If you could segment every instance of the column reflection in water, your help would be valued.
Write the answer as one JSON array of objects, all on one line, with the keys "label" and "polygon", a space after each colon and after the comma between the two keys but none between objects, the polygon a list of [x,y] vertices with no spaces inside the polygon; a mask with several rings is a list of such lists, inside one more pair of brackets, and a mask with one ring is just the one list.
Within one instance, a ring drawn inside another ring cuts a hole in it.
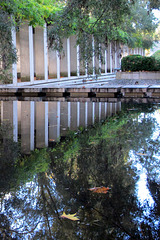
[{"label": "column reflection in water", "polygon": [[48,120],[49,131],[48,129],[49,136],[49,142],[53,142],[57,141],[57,140],[60,136],[60,102],[49,102]]},{"label": "column reflection in water", "polygon": [[80,119],[80,125],[81,127],[85,127],[85,103],[80,103],[80,117],[79,115]]},{"label": "column reflection in water", "polygon": [[3,123],[8,125],[8,133],[9,135],[13,135],[13,128],[12,130],[13,124],[13,102],[11,101],[4,101],[6,102],[2,102],[2,106],[1,108],[3,109],[3,113],[1,113],[2,119],[2,121]]},{"label": "column reflection in water", "polygon": [[30,136],[30,125],[31,127],[30,121],[31,111],[30,106],[30,102],[21,102],[21,147],[23,152],[28,153],[29,153],[31,149],[30,142],[31,141]]},{"label": "column reflection in water", "polygon": [[102,102],[101,105],[101,116],[102,120],[105,119],[106,115],[104,114],[106,114],[105,109],[105,103]]},{"label": "column reflection in water", "polygon": [[95,116],[95,121],[96,123],[99,122],[99,103],[96,102],[95,105],[95,115],[94,118]]},{"label": "column reflection in water", "polygon": [[87,125],[92,125],[93,123],[92,119],[93,107],[93,103],[91,102],[87,102]]},{"label": "column reflection in water", "polygon": [[30,104],[30,114],[31,112],[30,119],[30,150],[34,150],[34,145],[35,147],[34,140],[35,125],[35,102],[31,101]]},{"label": "column reflection in water", "polygon": [[61,136],[65,136],[67,132],[70,127],[70,103],[68,102],[61,102],[60,105],[60,134]]},{"label": "column reflection in water", "polygon": [[76,130],[80,127],[86,127],[100,121],[105,119],[107,116],[111,116],[117,112],[121,110],[121,102],[112,103],[102,102],[32,102],[27,101],[21,102],[13,101],[8,101],[4,102],[1,102],[1,122],[9,123],[14,129],[10,128],[8,134],[13,135],[14,140],[17,141],[19,135],[21,138],[21,147],[23,153],[28,153],[35,148],[40,148],[47,147],[49,142],[55,142],[59,140],[61,136],[65,136],[69,130]]},{"label": "column reflection in water", "polygon": [[13,138],[16,143],[18,140],[18,101],[13,101]]},{"label": "column reflection in water", "polygon": [[45,147],[46,139],[45,135],[46,133],[45,134],[46,126],[46,122],[47,122],[49,121],[44,118],[48,117],[48,113],[46,117],[45,115],[46,111],[45,112],[46,107],[46,103],[44,102],[36,102],[36,109],[35,107],[36,115],[35,123],[36,137],[36,148],[41,148]]},{"label": "column reflection in water", "polygon": [[70,129],[72,130],[76,130],[77,128],[77,118],[78,120],[77,115],[77,107],[78,103],[76,102],[71,102],[71,122]]},{"label": "column reflection in water", "polygon": [[35,131],[35,102],[31,101],[31,102],[26,101],[28,102],[19,102],[18,107],[18,112],[19,116],[18,118],[19,126],[20,126],[18,130],[21,135],[21,151],[27,154],[28,153],[29,155],[30,151],[33,151],[35,147],[34,139]]}]

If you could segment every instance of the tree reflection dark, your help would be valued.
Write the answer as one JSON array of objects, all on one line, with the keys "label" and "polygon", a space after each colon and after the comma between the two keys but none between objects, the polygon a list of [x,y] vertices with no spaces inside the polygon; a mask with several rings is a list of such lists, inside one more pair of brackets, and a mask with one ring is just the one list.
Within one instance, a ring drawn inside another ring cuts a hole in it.
[{"label": "tree reflection dark", "polygon": [[[32,156],[20,160],[15,170],[21,174],[25,167],[32,177],[32,181],[27,184],[28,174],[22,177],[23,186],[19,184],[19,190],[15,191],[10,188],[11,196],[7,198],[1,199],[2,204],[1,223],[1,237],[5,234],[8,238],[15,239],[75,239],[91,240],[102,239],[160,239],[159,224],[160,211],[159,198],[159,160],[158,156],[159,140],[159,135],[153,138],[154,131],[159,131],[159,127],[152,113],[155,107],[143,110],[144,114],[139,109],[125,110],[122,114],[114,116],[103,123],[77,133],[79,134],[72,133],[52,149],[38,151],[36,159]],[[136,186],[139,176],[136,167],[136,163],[140,164],[146,169],[147,175],[147,185],[151,195],[154,200],[154,206],[153,210],[148,204],[143,204],[139,201],[136,190]],[[80,220],[76,222],[66,219],[60,217],[63,211],[67,214],[77,213]],[[93,193],[88,189],[101,186],[110,187],[109,193]],[[31,162],[35,162],[38,157],[46,160],[41,162],[40,166],[37,171],[33,171]],[[131,152],[135,157],[134,162],[131,156]],[[50,166],[47,171],[46,161]],[[4,188],[3,192],[8,193]]]}]

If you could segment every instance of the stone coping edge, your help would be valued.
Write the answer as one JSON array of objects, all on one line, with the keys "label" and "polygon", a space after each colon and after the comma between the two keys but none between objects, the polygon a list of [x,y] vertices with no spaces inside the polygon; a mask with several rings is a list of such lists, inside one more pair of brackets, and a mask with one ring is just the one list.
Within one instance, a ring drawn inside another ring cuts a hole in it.
[{"label": "stone coping edge", "polygon": [[7,96],[38,97],[74,97],[72,98],[78,97],[82,97],[86,98],[97,97],[97,98],[104,97],[109,97],[113,98],[118,97],[153,97],[160,98],[160,85],[129,85],[121,86],[117,85],[119,86],[105,86],[107,87],[102,86],[89,88],[88,87],[70,88],[0,88],[0,96]]}]

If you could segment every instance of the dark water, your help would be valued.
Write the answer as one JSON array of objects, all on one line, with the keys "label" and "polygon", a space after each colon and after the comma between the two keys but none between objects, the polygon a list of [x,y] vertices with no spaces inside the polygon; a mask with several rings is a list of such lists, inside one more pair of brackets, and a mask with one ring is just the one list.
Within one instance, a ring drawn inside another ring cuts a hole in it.
[{"label": "dark water", "polygon": [[[66,239],[81,240],[131,239],[160,239],[160,149],[160,105],[126,105],[119,103],[104,103],[32,102],[1,102],[1,127],[0,136],[1,142],[0,162],[0,196],[1,202],[0,225],[0,239]],[[76,214],[77,221],[61,217],[62,213],[69,214]],[[94,192],[89,189],[99,187],[98,192]],[[103,192],[102,187],[108,188],[107,192]],[[19,136],[20,141],[16,142]]]}]

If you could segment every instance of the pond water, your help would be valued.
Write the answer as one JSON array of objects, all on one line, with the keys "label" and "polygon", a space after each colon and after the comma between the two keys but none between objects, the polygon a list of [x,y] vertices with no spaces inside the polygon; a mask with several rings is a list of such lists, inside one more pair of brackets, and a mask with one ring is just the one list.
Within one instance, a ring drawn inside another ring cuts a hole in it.
[{"label": "pond water", "polygon": [[160,239],[160,109],[159,104],[124,104],[119,101],[114,103],[102,102],[38,102],[2,101],[1,105],[0,154],[0,198],[1,202],[0,225],[0,239],[38,239],[75,240],[138,239]]}]

